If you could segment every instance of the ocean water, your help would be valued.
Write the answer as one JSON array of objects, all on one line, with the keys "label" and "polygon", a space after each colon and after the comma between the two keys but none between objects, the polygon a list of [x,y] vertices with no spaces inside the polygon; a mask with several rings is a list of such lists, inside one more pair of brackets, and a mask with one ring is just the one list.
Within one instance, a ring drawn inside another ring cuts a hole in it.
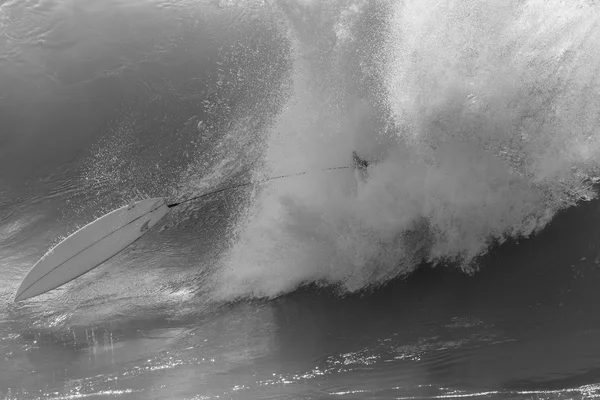
[{"label": "ocean water", "polygon": [[[414,0],[132,0],[0,0],[0,399],[414,399],[437,398],[513,399],[588,399],[600,397],[600,208],[596,185],[600,176],[600,8],[596,2],[579,0],[462,1]],[[257,182],[178,206],[138,242],[89,273],[47,294],[14,304],[14,292],[29,269],[48,249],[82,226],[138,197],[165,197],[170,203],[245,182]],[[351,169],[322,170],[351,164],[353,149],[371,162],[366,181],[357,180]],[[303,172],[307,174],[261,183],[266,177]]]}]

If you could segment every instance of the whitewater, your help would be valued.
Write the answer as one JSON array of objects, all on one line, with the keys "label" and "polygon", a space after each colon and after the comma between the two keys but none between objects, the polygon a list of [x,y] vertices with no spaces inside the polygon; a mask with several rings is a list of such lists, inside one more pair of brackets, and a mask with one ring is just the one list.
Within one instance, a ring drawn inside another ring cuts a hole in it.
[{"label": "whitewater", "polygon": [[592,59],[598,36],[596,7],[579,3],[553,2],[355,2],[349,5],[312,2],[281,6],[293,46],[294,65],[290,85],[291,96],[269,134],[265,159],[267,171],[311,170],[349,162],[352,149],[375,162],[369,169],[369,180],[356,189],[351,176],[330,174],[290,180],[256,195],[239,239],[226,263],[222,295],[274,296],[294,289],[300,284],[317,282],[355,292],[411,272],[422,263],[457,266],[468,273],[480,268],[477,259],[494,245],[535,234],[544,228],[557,212],[597,196],[592,185],[598,181],[598,60]]}]

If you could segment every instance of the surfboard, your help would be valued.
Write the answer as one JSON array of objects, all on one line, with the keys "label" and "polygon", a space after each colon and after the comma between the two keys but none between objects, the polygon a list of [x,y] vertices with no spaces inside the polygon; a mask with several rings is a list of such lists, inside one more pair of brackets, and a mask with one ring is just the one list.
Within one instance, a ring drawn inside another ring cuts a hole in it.
[{"label": "surfboard", "polygon": [[21,283],[15,295],[14,302],[19,301],[39,295],[56,288],[88,272],[112,257],[141,237],[168,213],[169,209],[165,203],[164,198],[153,198],[136,202],[113,211],[99,218],[83,227],[66,238],[46,253],[31,269]]}]

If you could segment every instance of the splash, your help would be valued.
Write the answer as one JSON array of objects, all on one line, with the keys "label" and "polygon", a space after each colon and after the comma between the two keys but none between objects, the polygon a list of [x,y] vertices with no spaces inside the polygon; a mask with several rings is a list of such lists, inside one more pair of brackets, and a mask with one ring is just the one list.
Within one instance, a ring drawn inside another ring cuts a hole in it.
[{"label": "splash", "polygon": [[600,138],[597,133],[600,102],[597,96],[600,61],[593,51],[600,38],[598,9],[586,2],[538,1],[519,2],[419,1],[394,2],[282,2],[277,11],[286,22],[294,49],[293,93],[274,127],[265,152],[269,171],[285,172],[316,169],[349,162],[352,149],[377,162],[369,167],[369,180],[358,184],[350,172],[320,174],[274,183],[257,195],[237,233],[236,242],[215,283],[220,298],[276,296],[308,283],[332,285],[351,292],[378,285],[414,270],[421,262],[456,265],[469,273],[479,268],[477,260],[493,243],[534,234],[542,229],[558,211],[594,197],[593,185],[599,175]]}]

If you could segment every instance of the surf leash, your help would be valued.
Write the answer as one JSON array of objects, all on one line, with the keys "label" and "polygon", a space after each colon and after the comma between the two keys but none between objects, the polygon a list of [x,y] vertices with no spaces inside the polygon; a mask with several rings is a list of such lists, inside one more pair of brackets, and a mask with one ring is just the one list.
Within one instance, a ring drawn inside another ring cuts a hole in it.
[{"label": "surf leash", "polygon": [[[86,225],[70,235],[47,252],[31,269],[22,281],[15,295],[14,302],[24,300],[47,292],[61,286],[86,273],[120,252],[134,242],[146,232],[167,214],[164,203],[164,197],[139,201],[111,212]],[[270,177],[254,181],[246,182],[222,188],[171,204],[166,205],[169,209],[178,205],[221,192],[238,188],[289,177],[304,175],[314,171],[304,172]],[[325,168],[324,171],[351,168],[348,166]],[[66,264],[69,268],[60,268]],[[101,258],[98,254],[105,254]]]},{"label": "surf leash", "polygon": [[351,168],[351,166],[340,166],[338,167],[331,167],[316,171],[304,171],[304,172],[275,176],[255,181],[246,182],[230,186],[199,195],[191,198],[167,205],[168,208],[172,208],[185,203],[222,192],[231,190],[247,186],[268,182],[274,180],[305,175],[314,172],[321,172],[334,170],[347,169]]}]

